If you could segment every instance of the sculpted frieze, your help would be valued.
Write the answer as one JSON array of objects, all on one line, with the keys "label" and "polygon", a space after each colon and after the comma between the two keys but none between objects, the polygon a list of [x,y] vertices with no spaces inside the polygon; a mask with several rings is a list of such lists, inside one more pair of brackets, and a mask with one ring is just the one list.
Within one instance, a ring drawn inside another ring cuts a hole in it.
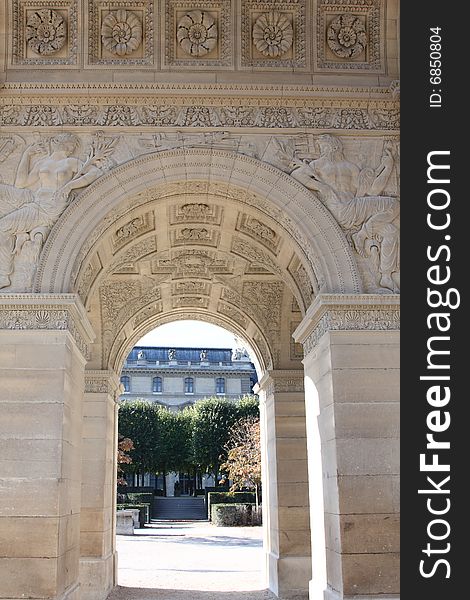
[{"label": "sculpted frieze", "polygon": [[63,133],[54,137],[40,140],[27,146],[22,153],[16,172],[14,181],[10,184],[0,183],[0,288],[9,291],[24,291],[30,288],[41,249],[52,227],[73,198],[73,192],[87,186],[98,178],[109,166],[109,158],[113,151],[116,140],[108,140],[100,136],[93,140],[86,160],[81,160],[75,156],[79,145],[79,137],[69,133]]},{"label": "sculpted frieze", "polygon": [[[289,105],[287,99],[282,105],[268,106],[265,98],[254,105],[247,100],[235,104],[214,100],[211,106],[204,106],[205,98],[189,106],[179,106],[180,99],[174,98],[174,105],[158,104],[143,99],[138,103],[127,103],[120,98],[110,103],[104,98],[99,102],[84,104],[72,98],[68,104],[55,104],[52,98],[38,104],[25,101],[10,103],[5,99],[0,105],[0,126],[33,126],[42,127],[87,125],[97,127],[119,127],[160,126],[194,128],[212,128],[241,127],[291,129],[301,128],[344,129],[395,131],[399,129],[399,108],[392,103],[354,102],[356,106],[335,106],[330,102],[315,106],[314,102],[302,101],[301,105]],[[246,146],[236,148],[241,154],[254,155],[247,139]],[[163,139],[160,147],[156,146],[157,152],[172,144]],[[224,144],[234,150],[235,142],[225,140]],[[173,147],[194,147],[194,141]]]},{"label": "sculpted frieze", "polygon": [[376,169],[367,165],[361,166],[345,158],[342,141],[329,133],[317,137],[318,157],[299,158],[294,144],[280,143],[272,145],[269,159],[318,196],[331,212],[345,232],[352,247],[360,257],[367,259],[371,268],[377,272],[376,288],[396,292],[399,288],[399,225],[400,203],[395,189],[389,191],[391,178],[396,166],[396,145],[393,141],[383,142],[382,155]]}]

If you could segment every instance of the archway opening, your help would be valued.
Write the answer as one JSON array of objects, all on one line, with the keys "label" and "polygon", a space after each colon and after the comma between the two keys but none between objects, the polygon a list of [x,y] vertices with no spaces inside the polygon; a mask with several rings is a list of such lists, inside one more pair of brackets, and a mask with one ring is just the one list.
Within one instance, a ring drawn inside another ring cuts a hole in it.
[{"label": "archway opening", "polygon": [[[267,587],[264,564],[262,518],[261,456],[259,402],[253,391],[261,374],[257,357],[247,342],[223,328],[203,321],[180,320],[165,324],[151,331],[138,341],[126,358],[120,375],[119,444],[121,461],[117,492],[117,550],[119,554],[118,585],[128,588],[179,589],[195,592],[260,592]],[[128,511],[133,511],[133,532],[129,527]]]}]

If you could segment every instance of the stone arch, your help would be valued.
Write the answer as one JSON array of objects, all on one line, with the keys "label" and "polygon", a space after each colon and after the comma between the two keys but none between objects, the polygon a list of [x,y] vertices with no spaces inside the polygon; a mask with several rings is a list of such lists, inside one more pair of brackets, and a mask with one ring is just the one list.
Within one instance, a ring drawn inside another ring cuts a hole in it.
[{"label": "stone arch", "polygon": [[180,192],[190,181],[217,187],[218,193],[228,198],[237,196],[240,201],[274,213],[283,221],[284,228],[303,246],[308,261],[322,284],[323,291],[338,293],[358,293],[363,290],[353,254],[342,231],[329,211],[312,193],[288,175],[256,159],[232,152],[210,149],[181,149],[146,155],[116,167],[87,188],[69,205],[53,228],[42,253],[33,291],[48,293],[70,291],[72,286],[72,271],[85,241],[97,235],[96,224],[107,220],[123,204],[125,212],[132,208],[128,198],[146,198],[153,188],[157,195],[171,192],[172,186],[179,186]]},{"label": "stone arch", "polygon": [[[116,361],[109,367],[117,373],[121,372],[126,357],[139,340],[148,332],[162,325],[180,320],[191,320],[202,321],[216,325],[225,329],[233,333],[243,340],[253,351],[255,355],[254,361],[258,374],[263,373],[268,369],[273,360],[269,347],[266,341],[261,336],[262,341],[257,343],[256,339],[251,339],[247,338],[246,334],[238,324],[231,320],[222,318],[219,314],[209,314],[191,311],[192,312],[181,312],[172,314],[158,315],[153,318],[149,318],[140,328],[136,329],[134,335],[121,344],[116,354]],[[268,354],[265,353],[267,348]]]}]

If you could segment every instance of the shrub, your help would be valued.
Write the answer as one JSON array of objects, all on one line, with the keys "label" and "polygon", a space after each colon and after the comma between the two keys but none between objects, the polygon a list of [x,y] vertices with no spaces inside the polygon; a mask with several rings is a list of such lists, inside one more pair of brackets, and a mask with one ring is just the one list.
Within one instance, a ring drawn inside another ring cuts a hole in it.
[{"label": "shrub", "polygon": [[254,492],[226,492],[209,492],[207,502],[208,518],[212,520],[211,511],[211,506],[214,504],[222,504],[245,503],[256,503],[256,496]]},{"label": "shrub", "polygon": [[147,503],[151,504],[154,496],[153,493],[144,492],[146,493],[138,492],[140,493],[133,492],[129,492],[131,493],[127,493],[127,498],[128,502],[133,503],[141,504],[141,503],[145,504]]},{"label": "shrub", "polygon": [[214,525],[219,526],[253,526],[261,524],[261,510],[260,506],[257,511],[254,503],[234,504],[212,504],[211,509],[211,519]]}]

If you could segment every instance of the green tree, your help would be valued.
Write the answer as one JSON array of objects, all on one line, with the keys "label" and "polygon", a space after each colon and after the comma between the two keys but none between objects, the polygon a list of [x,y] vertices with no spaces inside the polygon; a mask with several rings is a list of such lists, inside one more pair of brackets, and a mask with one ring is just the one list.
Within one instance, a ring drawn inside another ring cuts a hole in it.
[{"label": "green tree", "polygon": [[118,422],[119,426],[119,434],[124,437],[131,438],[135,447],[129,452],[133,462],[125,467],[126,471],[138,474],[142,474],[146,472],[156,472],[158,469],[159,445],[160,433],[158,420],[155,418],[156,404],[142,400],[135,400],[133,401],[125,401],[120,405]]},{"label": "green tree", "polygon": [[255,395],[243,395],[237,404],[237,420],[242,420],[251,418],[255,419],[259,419],[260,416],[259,401],[258,397]]},{"label": "green tree", "polygon": [[226,451],[225,447],[227,443],[230,429],[237,419],[237,407],[233,402],[215,397],[211,397],[198,402],[193,406],[192,436],[194,461],[200,470],[213,473],[217,484],[221,464],[226,458]]}]

